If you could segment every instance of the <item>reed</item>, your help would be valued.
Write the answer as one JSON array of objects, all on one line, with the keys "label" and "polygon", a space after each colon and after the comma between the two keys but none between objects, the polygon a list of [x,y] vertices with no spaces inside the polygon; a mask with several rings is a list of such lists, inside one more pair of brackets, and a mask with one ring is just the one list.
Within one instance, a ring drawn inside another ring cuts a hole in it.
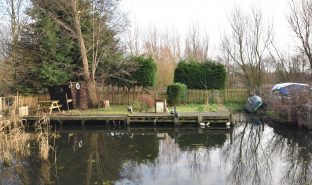
[{"label": "reed", "polygon": [[29,134],[26,133],[25,127],[22,120],[19,118],[17,113],[14,108],[12,112],[11,110],[7,115],[0,118],[0,160],[4,165],[8,166],[12,165],[12,162],[16,160],[13,159],[19,159],[25,157],[27,157],[30,153]]},{"label": "reed", "polygon": [[[30,155],[30,143],[32,139],[35,139],[40,159],[46,161],[48,160],[49,152],[51,148],[49,141],[50,137],[50,123],[47,114],[41,114],[41,118],[35,122],[35,134],[26,133],[26,126],[23,122],[24,120],[19,117],[16,106],[10,108],[7,114],[0,117],[0,163],[6,166],[11,166],[18,162],[20,162],[24,159]],[[34,134],[34,138],[30,136]]]},{"label": "reed", "polygon": [[41,160],[47,161],[49,156],[49,152],[52,147],[51,147],[49,143],[50,135],[50,121],[46,113],[40,119],[36,121],[35,126],[35,131],[36,139],[38,146],[39,152],[39,156]]}]

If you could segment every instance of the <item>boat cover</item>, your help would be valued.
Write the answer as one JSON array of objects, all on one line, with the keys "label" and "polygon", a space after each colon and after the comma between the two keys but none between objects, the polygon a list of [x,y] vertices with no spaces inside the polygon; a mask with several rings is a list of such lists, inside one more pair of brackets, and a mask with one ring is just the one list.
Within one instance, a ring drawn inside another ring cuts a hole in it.
[{"label": "boat cover", "polygon": [[297,93],[301,91],[306,87],[310,87],[309,86],[308,84],[298,83],[280,83],[282,84],[278,84],[274,85],[271,91],[273,92],[277,92],[282,95],[289,95],[295,93]]}]

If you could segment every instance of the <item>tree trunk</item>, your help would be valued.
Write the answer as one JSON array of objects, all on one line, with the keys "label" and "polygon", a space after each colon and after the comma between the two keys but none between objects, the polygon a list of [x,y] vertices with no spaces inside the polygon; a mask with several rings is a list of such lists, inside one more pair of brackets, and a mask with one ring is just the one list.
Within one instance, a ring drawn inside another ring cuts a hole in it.
[{"label": "tree trunk", "polygon": [[80,48],[80,53],[82,58],[83,68],[83,73],[84,79],[87,85],[88,91],[88,97],[92,105],[92,106],[96,106],[98,103],[98,98],[96,90],[96,86],[95,81],[92,80],[90,76],[88,59],[87,55],[87,51],[85,45],[84,39],[81,31],[81,27],[80,23],[79,14],[77,10],[78,6],[77,5],[77,0],[70,0],[71,7],[73,15],[74,22],[74,26],[77,38]]}]

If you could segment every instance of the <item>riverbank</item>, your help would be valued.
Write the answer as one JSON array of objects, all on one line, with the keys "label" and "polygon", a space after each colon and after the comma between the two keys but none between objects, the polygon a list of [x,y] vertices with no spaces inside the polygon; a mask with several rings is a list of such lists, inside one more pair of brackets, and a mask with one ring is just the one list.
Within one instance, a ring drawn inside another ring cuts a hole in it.
[{"label": "riverbank", "polygon": [[[220,105],[212,103],[207,106],[206,105],[197,103],[187,104],[177,106],[177,112],[232,112],[230,113],[238,112],[244,109],[244,102],[227,102],[226,104]],[[68,115],[88,115],[109,114],[127,114],[128,105],[111,105],[110,108],[100,108],[81,110],[77,109],[66,111],[64,112]],[[150,113],[155,112],[155,108],[153,108],[146,112]],[[173,110],[173,107],[168,107],[169,111],[169,112]],[[139,112],[137,111],[133,110],[135,111],[133,112]]]}]

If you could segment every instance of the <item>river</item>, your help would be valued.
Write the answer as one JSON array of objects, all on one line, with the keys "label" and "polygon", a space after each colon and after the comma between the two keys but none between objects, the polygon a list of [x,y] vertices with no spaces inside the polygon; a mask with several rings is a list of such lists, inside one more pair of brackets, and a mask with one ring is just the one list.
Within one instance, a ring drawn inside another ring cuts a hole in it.
[{"label": "river", "polygon": [[268,125],[252,118],[238,123],[232,128],[212,127],[200,128],[196,126],[175,128],[171,127],[135,127],[127,128],[123,126],[111,127],[88,127],[84,129],[72,127],[68,127],[56,131],[56,137],[53,143],[54,148],[51,152],[50,160],[46,162],[41,162],[36,155],[35,151],[27,158],[11,167],[0,166],[0,185],[23,184],[59,184],[66,185],[79,184],[94,185],[98,184],[135,185],[139,184],[146,185],[193,185],[254,184],[259,185],[312,184],[312,133],[308,131],[291,127]]}]

